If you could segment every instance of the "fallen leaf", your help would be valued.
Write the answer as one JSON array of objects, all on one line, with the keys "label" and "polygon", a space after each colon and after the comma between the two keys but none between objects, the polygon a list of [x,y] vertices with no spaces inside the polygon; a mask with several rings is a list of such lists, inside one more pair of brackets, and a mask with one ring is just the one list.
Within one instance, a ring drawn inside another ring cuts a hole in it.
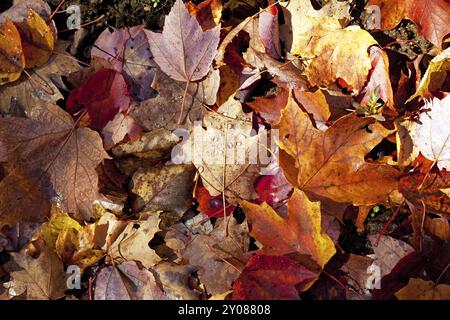
[{"label": "fallen leaf", "polygon": [[245,268],[237,280],[233,283],[233,300],[299,300],[299,291],[298,287],[302,288],[304,284],[309,282],[314,279],[317,275],[309,270],[301,264],[288,256],[278,256],[256,255],[250,259]]},{"label": "fallen leaf", "polygon": [[131,93],[133,97],[139,100],[145,100],[150,98],[154,95],[154,91],[150,86],[155,76],[157,66],[153,59],[153,57],[148,40],[147,34],[143,26],[135,26],[135,27],[119,29],[111,32],[107,29],[101,33],[95,42],[91,52],[91,57],[104,59],[110,62],[113,69],[119,72],[123,72],[125,78],[129,84]]},{"label": "fallen leaf", "polygon": [[220,37],[220,26],[217,26],[205,32],[202,29],[196,18],[191,16],[185,5],[181,0],[177,0],[165,20],[165,25],[162,33],[146,32],[149,38],[150,46],[154,56],[155,61],[163,71],[173,79],[178,81],[191,82],[200,80],[207,75],[217,50]]},{"label": "fallen leaf", "polygon": [[407,285],[395,293],[395,296],[400,300],[450,300],[450,285],[444,284],[435,284],[431,281],[426,281],[421,279],[411,278],[410,279]]},{"label": "fallen leaf", "polygon": [[58,88],[66,89],[61,77],[81,69],[81,67],[74,58],[65,54],[68,43],[59,39],[54,50],[59,53],[53,55],[46,64],[41,67],[32,69],[26,71],[30,74],[30,78],[24,76],[15,82],[0,87],[0,111],[3,113],[11,113],[14,115],[30,112],[36,105],[40,105],[44,102],[55,104],[58,100],[64,98]]},{"label": "fallen leaf", "polygon": [[158,263],[161,259],[154,250],[149,247],[149,243],[153,238],[156,232],[160,231],[159,226],[160,219],[158,213],[141,213],[141,218],[137,221],[131,221],[110,246],[108,251],[111,258],[115,261],[120,261],[120,262],[133,260],[141,262],[144,267],[149,268]]},{"label": "fallen leaf", "polygon": [[197,268],[190,265],[179,265],[167,262],[163,262],[152,268],[156,273],[166,295],[171,300],[199,300],[202,293],[198,289],[192,288],[193,278]]},{"label": "fallen leaf", "polygon": [[[89,220],[91,216],[92,203],[98,198],[97,174],[95,168],[102,160],[109,157],[103,149],[101,140],[98,134],[87,128],[74,128],[74,123],[71,116],[55,105],[48,105],[41,107],[35,107],[29,114],[29,118],[0,118],[0,161],[14,163],[16,167],[7,177],[0,181],[1,196],[0,201],[1,225],[9,224],[13,225],[21,220],[42,221],[43,217],[49,213],[48,203],[56,197],[61,204],[61,208],[66,212],[75,214],[77,218]],[[31,156],[34,161],[29,161]]]},{"label": "fallen leaf", "polygon": [[34,300],[55,300],[63,297],[66,289],[66,276],[63,264],[56,254],[49,248],[45,248],[36,259],[31,257],[25,253],[12,253],[12,261],[7,264],[11,271],[11,280],[8,284],[9,297],[13,297],[25,293],[27,299]]},{"label": "fallen leaf", "polygon": [[[370,118],[359,118],[353,113],[342,117],[323,133],[314,128],[308,115],[301,110],[292,97],[283,111],[280,124],[280,148],[288,153],[295,165],[297,180],[296,186],[303,190],[332,200],[336,202],[349,203],[356,205],[371,205],[388,201],[389,194],[397,189],[398,173],[391,165],[366,162],[364,158],[375,146],[392,132]],[[285,172],[293,169],[282,162],[281,166]]]},{"label": "fallen leaf", "polygon": [[245,201],[239,202],[244,210],[249,221],[250,229],[250,234],[256,238],[263,246],[261,253],[272,255],[282,255],[296,253],[303,255],[308,255],[323,269],[326,264],[336,251],[333,242],[328,235],[323,232],[321,228],[321,214],[319,202],[311,202],[303,192],[295,188],[293,193],[287,204],[288,210],[287,218],[283,218],[274,211],[269,205],[265,203],[258,205]]},{"label": "fallen leaf", "polygon": [[116,266],[109,266],[102,269],[100,271],[97,275],[95,281],[94,300],[165,300],[167,299],[163,291],[160,289],[152,272],[144,268],[139,267],[137,263],[133,261],[125,262]]},{"label": "fallen leaf", "polygon": [[228,224],[229,233],[226,237],[224,230],[224,222],[223,218],[220,223],[216,225],[214,230],[208,235],[197,235],[188,243],[183,253],[183,258],[187,260],[191,265],[198,266],[198,271],[199,279],[205,286],[207,292],[212,295],[222,293],[230,289],[233,282],[239,275],[237,268],[225,259],[232,258],[238,258],[248,250],[249,239],[248,238],[248,228],[246,222],[239,224],[234,218],[230,218]]},{"label": "fallen leaf", "polygon": [[215,27],[220,24],[221,19],[223,6],[221,0],[206,0],[201,2],[197,5],[191,1],[186,4],[187,8],[192,16],[193,14],[197,19],[203,30],[206,31]]},{"label": "fallen leaf", "polygon": [[447,74],[450,70],[450,48],[448,48],[440,53],[430,61],[430,63],[416,91],[406,102],[410,102],[417,97],[422,97],[429,92],[435,91],[442,87],[446,80]]},{"label": "fallen leaf", "polygon": [[131,101],[128,87],[122,75],[116,71],[109,69],[101,69],[90,77],[79,87],[72,91],[67,101],[67,111],[72,114],[76,114],[86,109],[89,120],[90,127],[96,130],[100,130],[104,128],[108,122],[112,121],[118,113],[127,111],[130,105]]},{"label": "fallen leaf", "polygon": [[382,30],[392,29],[404,18],[412,20],[418,27],[419,34],[424,36],[435,45],[440,47],[443,39],[450,31],[448,23],[449,19],[450,6],[448,2],[444,0],[426,1],[428,0],[408,0],[402,1],[370,0],[366,6],[377,6],[380,10],[380,26]]},{"label": "fallen leaf", "polygon": [[414,248],[410,245],[404,241],[398,240],[389,236],[381,236],[379,242],[376,241],[378,237],[375,235],[369,235],[368,238],[372,244],[373,249],[376,257],[374,264],[380,267],[381,277],[383,277],[391,272],[400,260],[409,254],[414,252]]},{"label": "fallen leaf", "polygon": [[181,216],[192,206],[192,190],[195,171],[193,165],[168,165],[164,166],[159,166],[147,169],[140,169],[133,175],[131,187],[131,192],[135,195],[135,199],[132,204],[132,208],[136,213],[144,209],[154,211],[170,211],[175,212]]},{"label": "fallen leaf", "polygon": [[113,120],[109,121],[105,126],[102,131],[102,137],[103,135],[105,149],[108,150],[124,140],[127,136],[131,140],[137,140],[141,137],[142,133],[142,129],[131,116],[122,113],[118,113]]},{"label": "fallen leaf", "polygon": [[447,125],[450,121],[450,95],[441,100],[437,98],[426,102],[424,107],[427,111],[421,114],[418,120],[421,123],[414,123],[410,129],[410,134],[415,148],[428,159],[434,162],[440,170],[445,169],[450,171],[450,126]]},{"label": "fallen leaf", "polygon": [[20,35],[15,25],[10,20],[6,19],[6,20],[0,29],[0,52],[2,53],[0,56],[0,85],[3,85],[7,83],[16,81],[20,76],[25,65],[25,59],[21,42],[20,41]]},{"label": "fallen leaf", "polygon": [[129,113],[136,121],[141,126],[150,131],[163,128],[168,130],[172,130],[184,127],[177,122],[182,111],[182,124],[192,123],[196,121],[200,121],[203,117],[205,104],[207,106],[215,104],[220,82],[219,71],[211,71],[203,81],[190,83],[187,88],[185,102],[182,110],[185,85],[177,81],[173,80],[162,72],[158,72],[151,87],[158,92],[157,96],[142,102],[138,102],[133,104]]}]

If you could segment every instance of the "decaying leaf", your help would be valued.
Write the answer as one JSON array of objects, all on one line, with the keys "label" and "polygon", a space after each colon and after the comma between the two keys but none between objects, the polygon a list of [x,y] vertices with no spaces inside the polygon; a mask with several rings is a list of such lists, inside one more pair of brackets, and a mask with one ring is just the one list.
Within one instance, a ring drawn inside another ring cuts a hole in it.
[{"label": "decaying leaf", "polygon": [[25,294],[27,299],[47,300],[50,299],[54,300],[63,297],[66,289],[66,276],[63,264],[57,255],[49,248],[45,248],[37,259],[33,258],[25,253],[12,253],[13,261],[9,263],[12,278],[10,282],[6,284],[8,288],[9,296],[12,297]]},{"label": "decaying leaf", "polygon": [[97,300],[166,300],[164,293],[159,287],[152,272],[144,268],[139,267],[137,263],[133,261],[129,261],[116,266],[109,266],[102,269],[96,277],[94,299]]},{"label": "decaying leaf", "polygon": [[131,191],[136,195],[135,200],[132,205],[133,209],[137,212],[145,208],[147,210],[155,210],[172,211],[181,215],[191,207],[192,203],[192,187],[195,169],[192,165],[168,165],[166,166],[159,166],[147,169],[139,169],[133,176]]},{"label": "decaying leaf", "polygon": [[400,300],[450,300],[450,285],[444,284],[435,284],[431,281],[427,281],[420,279],[411,278],[406,286],[401,289],[394,294]]},{"label": "decaying leaf", "polygon": [[224,221],[222,220],[209,235],[196,235],[188,244],[182,256],[192,265],[198,266],[198,270],[199,280],[205,285],[206,291],[210,294],[217,294],[225,292],[230,289],[233,281],[238,277],[239,273],[236,266],[226,260],[230,258],[238,258],[248,250],[248,228],[246,223],[238,224],[233,217],[228,224],[229,233],[226,237],[224,230]]}]

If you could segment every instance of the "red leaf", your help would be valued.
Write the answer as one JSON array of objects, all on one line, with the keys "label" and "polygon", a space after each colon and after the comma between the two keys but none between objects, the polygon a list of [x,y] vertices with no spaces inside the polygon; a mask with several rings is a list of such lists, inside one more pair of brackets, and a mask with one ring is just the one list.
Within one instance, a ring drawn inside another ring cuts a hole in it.
[{"label": "red leaf", "polygon": [[299,300],[299,295],[298,290],[305,284],[316,278],[317,275],[290,257],[288,256],[278,256],[256,255],[250,259],[238,279],[234,282],[233,289],[233,300]]},{"label": "red leaf", "polygon": [[[202,186],[197,186],[196,191],[196,198],[199,203],[198,210],[202,213],[210,217],[219,217],[223,216],[223,203],[222,196],[211,196],[206,188]],[[230,205],[226,202],[226,216],[230,215],[233,211],[235,207]]]},{"label": "red leaf", "polygon": [[86,108],[90,119],[90,127],[99,131],[120,112],[127,112],[131,101],[128,88],[124,78],[119,72],[109,69],[101,69],[89,78],[79,87],[70,94],[67,104],[67,111],[74,114]]}]

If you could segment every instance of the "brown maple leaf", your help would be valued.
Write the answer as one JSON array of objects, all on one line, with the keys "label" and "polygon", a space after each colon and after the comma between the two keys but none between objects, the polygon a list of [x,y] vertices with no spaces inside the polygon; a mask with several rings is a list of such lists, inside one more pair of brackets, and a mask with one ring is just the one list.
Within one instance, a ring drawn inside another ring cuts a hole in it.
[{"label": "brown maple leaf", "polygon": [[341,203],[352,203],[356,205],[371,205],[388,201],[391,193],[397,189],[398,173],[395,168],[387,164],[371,163],[365,161],[365,156],[386,137],[392,132],[371,118],[359,118],[353,113],[342,117],[323,133],[314,127],[308,115],[301,110],[295,100],[291,98],[283,112],[280,123],[280,148],[286,152],[281,154],[281,166],[298,188]]},{"label": "brown maple leaf", "polygon": [[0,182],[0,225],[8,224],[13,225],[19,221],[23,220],[41,221],[49,212],[51,199],[57,201],[64,211],[75,214],[77,218],[90,220],[92,204],[98,197],[97,174],[95,169],[102,160],[109,157],[103,148],[100,136],[95,132],[87,128],[76,128],[71,116],[54,104],[44,106],[37,106],[28,114],[28,118],[9,117],[0,119],[0,162],[7,162],[12,164],[7,176]]}]

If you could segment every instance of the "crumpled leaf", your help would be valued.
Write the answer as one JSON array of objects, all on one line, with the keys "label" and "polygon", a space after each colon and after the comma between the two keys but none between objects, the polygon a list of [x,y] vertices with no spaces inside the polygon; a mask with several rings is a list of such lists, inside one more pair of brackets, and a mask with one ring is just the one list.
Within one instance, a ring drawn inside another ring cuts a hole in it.
[{"label": "crumpled leaf", "polygon": [[238,258],[248,250],[249,239],[248,238],[248,228],[246,222],[240,224],[233,218],[229,218],[232,219],[228,223],[229,235],[225,236],[223,218],[221,221],[209,235],[198,235],[193,237],[192,241],[189,242],[183,253],[183,258],[187,260],[192,265],[198,266],[198,273],[200,281],[205,285],[206,291],[210,294],[217,294],[222,293],[230,289],[233,281],[238,277],[239,273],[226,259],[233,258]]},{"label": "crumpled leaf", "polygon": [[410,278],[408,284],[394,294],[400,300],[450,300],[450,285],[444,284],[436,284],[431,281],[427,281],[420,279]]},{"label": "crumpled leaf", "polygon": [[63,232],[70,229],[81,230],[82,226],[75,220],[55,206],[53,206],[51,213],[50,220],[42,225],[37,236],[37,238],[44,240],[47,246],[52,249],[55,249],[56,243],[59,235]]},{"label": "crumpled leaf", "polygon": [[310,256],[313,261],[322,269],[333,255],[336,251],[333,242],[327,234],[322,231],[321,226],[321,216],[320,203],[310,201],[304,193],[296,188],[287,203],[288,213],[285,219],[278,214],[266,203],[258,205],[245,201],[239,202],[244,210],[249,221],[250,229],[250,234],[256,238],[263,246],[261,253],[272,255],[282,255],[296,253]]},{"label": "crumpled leaf", "polygon": [[166,17],[164,29],[162,33],[146,32],[149,38],[150,46],[154,56],[154,59],[161,69],[174,80],[186,82],[191,82],[200,80],[207,75],[215,55],[220,38],[220,26],[217,26],[205,32],[202,29],[196,18],[191,16],[188,11],[182,0],[177,0],[168,16]]},{"label": "crumpled leaf", "polygon": [[142,129],[131,116],[122,113],[118,113],[113,120],[109,121],[105,126],[102,131],[102,137],[103,135],[105,149],[108,150],[124,140],[127,136],[131,140],[137,140],[141,137],[142,133]]},{"label": "crumpled leaf", "polygon": [[250,259],[245,268],[239,277],[234,283],[233,288],[233,300],[299,300],[299,292],[304,286],[304,284],[309,282],[314,279],[317,275],[289,256],[278,256],[256,255]]},{"label": "crumpled leaf", "polygon": [[152,272],[144,268],[139,267],[137,263],[133,261],[129,261],[115,266],[109,266],[100,270],[96,277],[95,283],[94,300],[167,300],[164,292],[160,289]]},{"label": "crumpled leaf", "polygon": [[211,29],[220,24],[221,19],[222,15],[222,8],[223,8],[221,0],[206,0],[196,5],[191,1],[186,4],[188,10],[189,10],[190,14],[195,16],[204,31]]},{"label": "crumpled leaf", "polygon": [[370,0],[366,6],[378,6],[380,9],[381,29],[384,30],[393,28],[404,18],[412,20],[418,27],[419,34],[424,36],[435,45],[440,47],[444,36],[450,33],[450,28],[448,22],[450,19],[450,4],[445,0],[436,0],[432,1],[424,0]]},{"label": "crumpled leaf", "polygon": [[448,48],[440,53],[430,61],[428,68],[422,78],[416,92],[406,101],[408,102],[412,101],[415,97],[422,97],[429,92],[435,91],[440,88],[446,82],[447,74],[450,70],[450,48]]},{"label": "crumpled leaf", "polygon": [[136,213],[144,209],[154,211],[170,211],[175,212],[181,216],[186,211],[192,206],[192,189],[195,171],[193,165],[167,165],[165,166],[158,166],[146,169],[140,169],[133,175],[131,187],[131,192],[135,195],[135,199],[132,204],[132,208]]},{"label": "crumpled leaf", "polygon": [[153,59],[153,56],[148,41],[147,34],[143,26],[135,26],[135,27],[119,29],[111,32],[107,29],[100,34],[91,51],[91,57],[104,59],[110,62],[113,69],[119,72],[123,72],[125,78],[129,84],[131,93],[133,97],[139,100],[144,100],[148,99],[154,95],[154,91],[150,86],[155,76],[157,66]]},{"label": "crumpled leaf", "polygon": [[392,87],[390,79],[389,66],[389,60],[386,52],[376,46],[372,46],[369,50],[370,57],[372,66],[372,70],[370,72],[369,79],[367,84],[361,93],[361,105],[366,105],[371,99],[372,92],[377,98],[382,100],[387,108],[395,112],[394,104],[394,100]]},{"label": "crumpled leaf", "polygon": [[8,268],[11,269],[11,281],[5,285],[8,287],[9,296],[18,296],[25,293],[27,299],[33,300],[55,300],[63,297],[66,289],[66,276],[63,264],[57,255],[48,247],[41,252],[39,257],[35,259],[25,253],[12,253],[13,261],[8,263]]},{"label": "crumpled leaf", "polygon": [[103,149],[101,140],[98,134],[87,128],[74,128],[74,123],[71,116],[54,104],[41,107],[35,107],[27,118],[0,118],[0,161],[14,163],[15,167],[6,178],[0,181],[0,213],[0,225],[8,224],[13,225],[22,220],[41,221],[49,212],[49,204],[53,199],[60,203],[64,211],[75,214],[77,218],[90,220],[91,216],[92,203],[98,198],[97,174],[95,168],[102,160],[109,157]]},{"label": "crumpled leaf", "polygon": [[[296,184],[298,188],[332,200],[336,202],[349,203],[356,205],[371,205],[388,201],[389,194],[397,189],[398,172],[390,165],[366,162],[364,158],[373,148],[392,132],[370,118],[359,118],[353,113],[342,117],[323,133],[314,128],[308,115],[301,110],[295,101],[291,97],[287,105],[283,110],[280,125],[280,148],[288,153],[288,162],[281,160],[281,166],[285,173],[291,171],[293,176],[297,176]],[[295,169],[291,167],[291,163],[295,164]]]},{"label": "crumpled leaf", "polygon": [[268,10],[261,12],[259,16],[259,35],[263,43],[267,53],[273,58],[278,59],[281,57],[281,44],[280,40],[278,19],[279,19],[277,6],[271,6]]},{"label": "crumpled leaf", "polygon": [[169,300],[198,300],[201,296],[202,292],[196,288],[192,288],[193,278],[197,268],[190,265],[178,265],[174,263],[163,262],[151,269],[156,272],[158,278],[162,285],[164,291]]},{"label": "crumpled leaf", "polygon": [[150,268],[160,261],[161,259],[154,250],[149,247],[149,243],[152,239],[156,232],[160,231],[159,226],[160,219],[158,214],[154,213],[141,213],[141,218],[137,221],[131,221],[122,232],[109,247],[109,256],[116,261],[129,261],[133,260],[141,262],[146,268]]}]

